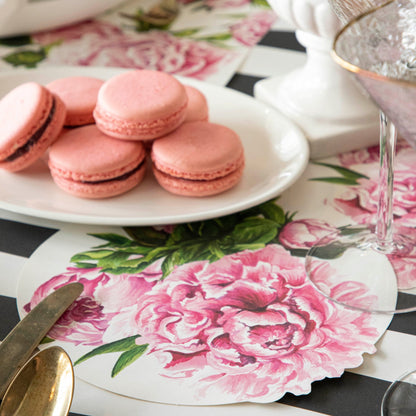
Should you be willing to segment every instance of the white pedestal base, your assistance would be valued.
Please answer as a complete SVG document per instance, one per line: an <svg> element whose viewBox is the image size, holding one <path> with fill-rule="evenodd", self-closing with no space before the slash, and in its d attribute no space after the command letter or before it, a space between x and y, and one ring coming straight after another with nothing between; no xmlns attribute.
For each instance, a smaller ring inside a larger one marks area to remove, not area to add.
<svg viewBox="0 0 416 416"><path fill-rule="evenodd" d="M337 65L332 59L329 53L331 45L331 41L298 30L296 34L300 42L307 47L307 60L304 66L285 75L273 77L257 82L254 88L254 94L256 98L276 108L287 117L298 125L304 132L310 143L311 158L320 158L373 145L379 143L379 112L377 108L360 90L350 74Z"/></svg>
<svg viewBox="0 0 416 416"><path fill-rule="evenodd" d="M275 92L284 79L284 77L271 78L260 81L255 84L254 94L257 99L277 109L300 127L308 139L310 147L310 155L311 159L321 158L378 144L379 142L379 125L378 120L371 120L367 123L358 123L344 124L310 117L300 114L296 116L292 114L288 113L288 104L277 99Z"/></svg>

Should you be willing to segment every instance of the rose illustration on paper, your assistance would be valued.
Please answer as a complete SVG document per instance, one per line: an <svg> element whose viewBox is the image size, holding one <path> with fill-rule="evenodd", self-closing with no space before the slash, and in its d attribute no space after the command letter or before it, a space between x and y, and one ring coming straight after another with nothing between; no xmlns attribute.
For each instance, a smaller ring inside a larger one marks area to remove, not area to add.
<svg viewBox="0 0 416 416"><path fill-rule="evenodd" d="M297 394L309 393L311 380L339 376L345 368L346 362L354 366L360 364L362 351L374 352L374 340L377 335L368 316L339 308L318 294L306 280L303 262L278 245L272 245L254 252L243 252L225 257L215 263L201 262L192 263L177 269L162 283L155 286L142 301L136 313L136 322L142 336L137 342L147 341L150 353L158 355L163 366L162 374L171 377L190 379L203 396L210 389L227 391L239 400L269 401L278 399L287 391ZM322 279L332 271L326 270L322 274Z"/></svg>
<svg viewBox="0 0 416 416"><path fill-rule="evenodd" d="M264 10L258 12L235 24L231 26L231 32L234 39L243 44L247 46L253 46L265 35L276 18L275 14L269 10Z"/></svg>
<svg viewBox="0 0 416 416"><path fill-rule="evenodd" d="M350 217L358 224L374 223L377 212L378 204L378 176L365 179L360 179L357 186L351 187L345 192L333 200L333 207L345 215ZM415 221L414 216L416 209L416 177L411 171L402 169L398 165L395 171L393 197L393 213L396 224L403 226L415 226Z"/></svg>
<svg viewBox="0 0 416 416"><path fill-rule="evenodd" d="M52 339L70 342L76 345L85 345L94 346L103 344L107 331L111 333L111 324L121 311L136 304L141 295L147 292L161 276L160 266L156 264L143 273L132 275L125 274L117 275L102 272L101 268L83 269L69 267L67 271L50 279L36 290L30 302L24 307L27 313L36 306L46 296L63 285L74 282L79 282L83 284L84 288L82 295L68 308L51 330L47 336ZM116 336L120 337L120 328L118 328ZM126 336L135 334L123 334Z"/></svg>
<svg viewBox="0 0 416 416"><path fill-rule="evenodd" d="M277 400L287 392L302 394L310 392L312 382L327 377L339 377L346 368L360 366L363 353L374 353L374 344L380 334L370 315L346 309L332 302L318 293L307 279L303 258L308 248L328 232L343 232L325 221L312 219L295 219L293 213L286 212L273 200L249 209L222 218L166 227L124 227L125 235L106 233L92 235L104 243L73 255L71 261L73 265L40 286L24 309L28 311L50 292L69 282L78 281L84 284L84 292L48 334L50 338L82 347L82 353L73 361L77 367L104 355L111 358L112 369L107 376L116 377L142 358L157 363L157 375L167 380L176 380L191 389L197 401L220 395L234 401L267 402ZM331 288L335 297L342 300L350 296L363 305L374 301L363 284L348 282ZM332 270L326 261L315 264L322 284L331 285ZM323 259L342 255L343 248L335 250L329 239L320 254Z"/></svg>
<svg viewBox="0 0 416 416"><path fill-rule="evenodd" d="M342 166L348 170L356 167L363 173L360 178L358 175L355 183L348 183L348 189L335 199L331 203L338 211L350 217L358 224L374 223L378 204L378 189L379 165L378 146L342 154L339 157ZM394 221L401 226L407 226L411 227L416 225L414 218L416 209L416 193L415 189L416 179L409 168L413 167L416 162L416 157L414 152L409 151L410 146L405 140L399 140L396 147L395 170L394 174L393 207ZM354 172L359 175L357 171Z"/></svg>
<svg viewBox="0 0 416 416"><path fill-rule="evenodd" d="M196 261L178 267L165 279L155 282L157 265L151 274L152 279L141 278L139 297L115 296L132 292L131 284L137 276L122 275L107 286L108 275L97 270L81 270L75 275L73 270L54 278L41 287L35 295L32 304L46 292L68 281L78 280L86 285L84 293L51 335L59 340L91 346L101 344L76 362L76 365L105 353L119 351L120 357L113 372L114 377L144 354L154 355L160 363L160 376L192 383L196 395L201 397L219 390L239 401L267 402L279 399L284 393L303 394L310 392L312 381L340 376L346 367L357 367L362 361L362 353L375 353L374 341L380 336L371 322L370 315L347 310L332 303L317 293L307 281L302 260L293 256L280 245L273 244L256 251L249 250L225 256L216 262ZM84 314L83 298L97 301L89 322ZM119 335L120 340L103 343L109 331ZM333 272L326 267L319 276L325 280ZM88 331L83 326L89 323L95 329ZM77 321L77 316L83 316L82 322Z"/></svg>
<svg viewBox="0 0 416 416"><path fill-rule="evenodd" d="M75 26L35 35L34 41L44 46L61 42L61 46L51 48L48 52L48 62L52 64L59 64L89 66L107 66L127 68L158 70L177 75L193 77L202 81L218 70L218 65L225 65L233 61L238 55L232 51L211 45L205 42L200 42L186 38L177 37L165 31L156 31L145 33L123 32L117 27L106 22L94 21Z"/></svg>
<svg viewBox="0 0 416 416"><path fill-rule="evenodd" d="M336 210L351 218L357 224L375 224L378 205L378 183L379 165L377 148L370 149L356 151L340 156L340 162L349 168L356 167L367 174L357 180L357 184L351 185L338 196L329 202ZM405 140L399 140L396 151L393 193L393 211L395 232L411 238L416 234L415 228L416 224L416 177L410 168L416 165L416 157L414 152L409 151L410 146ZM412 248L411 252L403 256L388 255L388 257L395 271L400 289L406 289L414 287L416 280L416 253Z"/></svg>
<svg viewBox="0 0 416 416"><path fill-rule="evenodd" d="M228 80L247 52L249 47L254 46L267 32L277 17L265 0L209 1L195 3L186 1L173 5L168 2L159 2L139 8L133 5L121 8L103 16L64 27L7 40L1 43L5 48L0 57L3 62L9 65L33 68L42 63L58 65L87 66L106 66L137 69L159 70L172 74L210 81L219 77Z"/></svg>
<svg viewBox="0 0 416 416"><path fill-rule="evenodd" d="M355 165L361 165L366 164L379 163L379 145L343 153L338 156L338 159L342 166L348 168L352 167ZM396 156L402 160L410 153L407 150L411 148L407 141L402 139L397 141L396 146ZM410 157L414 160L414 154Z"/></svg>
<svg viewBox="0 0 416 416"><path fill-rule="evenodd" d="M325 163L316 163L316 164L330 169L336 172L337 176L328 176L311 179L317 181L321 181L340 185L344 185L333 199L326 201L326 203L342 214L352 219L353 223L374 225L376 221L379 198L379 160L377 147L354 151L338 156L342 166ZM394 227L397 233L410 237L415 236L416 216L416 178L410 168L416 164L416 158L415 153L409 151L409 145L403 140L398 141L394 175L393 204ZM414 287L416 280L416 275L413 271L416 266L416 254L411 246L410 251L405 257L400 256L388 255L390 261L396 274L398 283L400 289L408 289Z"/></svg>
<svg viewBox="0 0 416 416"><path fill-rule="evenodd" d="M301 220L294 220L286 224L279 234L279 242L285 247L289 249L308 249L318 244L330 244L334 239L338 233L338 229L325 221L317 219L303 219Z"/></svg>

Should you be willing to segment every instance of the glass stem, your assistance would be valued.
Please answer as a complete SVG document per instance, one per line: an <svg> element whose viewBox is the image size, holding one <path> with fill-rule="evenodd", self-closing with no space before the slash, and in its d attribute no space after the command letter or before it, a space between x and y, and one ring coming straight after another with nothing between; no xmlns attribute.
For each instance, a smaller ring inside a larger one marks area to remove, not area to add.
<svg viewBox="0 0 416 416"><path fill-rule="evenodd" d="M376 230L375 230L377 242L378 250L387 253L392 252L394 248L393 237L393 193L394 175L393 171L395 150L397 134L395 126L386 116L383 112L380 112L380 162L379 185L379 200L377 216Z"/></svg>

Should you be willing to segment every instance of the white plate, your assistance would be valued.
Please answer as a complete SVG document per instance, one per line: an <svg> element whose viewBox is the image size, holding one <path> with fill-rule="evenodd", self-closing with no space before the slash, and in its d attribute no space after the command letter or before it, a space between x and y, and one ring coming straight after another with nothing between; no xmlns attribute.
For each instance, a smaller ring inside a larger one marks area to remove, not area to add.
<svg viewBox="0 0 416 416"><path fill-rule="evenodd" d="M154 225L169 224L207 219L229 214L248 208L277 196L295 182L307 166L309 155L308 143L302 132L293 124L278 112L243 93L190 79L180 78L181 81L199 88L206 96L208 101L211 121L225 125L233 129L240 135L245 149L246 159L246 167L242 179L238 185L229 191L212 197L198 198L181 197L168 193L159 186L149 169L143 182L136 188L128 193L118 197L102 200L89 200L77 198L65 193L56 186L51 178L45 161L41 160L23 172L18 173L0 172L0 208L23 214L55 220L78 223L117 225ZM84 67L51 67L38 70L18 70L0 73L0 97L16 85L30 80L45 83L57 78L76 75L84 75L107 79L125 70L110 68Z"/></svg>
<svg viewBox="0 0 416 416"><path fill-rule="evenodd" d="M25 34L37 32L71 24L94 16L112 7L114 7L125 0L90 0L87 2L83 0L73 0L69 2L65 0L0 0L0 35L1 37Z"/></svg>

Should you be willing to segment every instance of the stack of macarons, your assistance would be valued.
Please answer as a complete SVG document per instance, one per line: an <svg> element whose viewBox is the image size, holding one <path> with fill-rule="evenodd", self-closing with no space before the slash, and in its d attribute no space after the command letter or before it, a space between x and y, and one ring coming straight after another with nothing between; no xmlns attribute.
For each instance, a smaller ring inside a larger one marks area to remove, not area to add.
<svg viewBox="0 0 416 416"><path fill-rule="evenodd" d="M48 150L48 163L53 180L61 189L75 196L86 198L105 198L121 194L137 186L145 175L146 157L149 153L154 174L159 184L168 191L176 194L190 196L207 196L222 192L236 185L242 175L244 167L244 150L240 139L234 131L224 126L210 122L208 104L202 92L191 86L183 84L173 76L163 72L146 70L134 70L121 73L106 81L89 77L69 77L56 80L44 86L34 83L21 84L0 100L0 123L6 126L6 134L0 137L0 167L13 172L26 168Z"/></svg>

